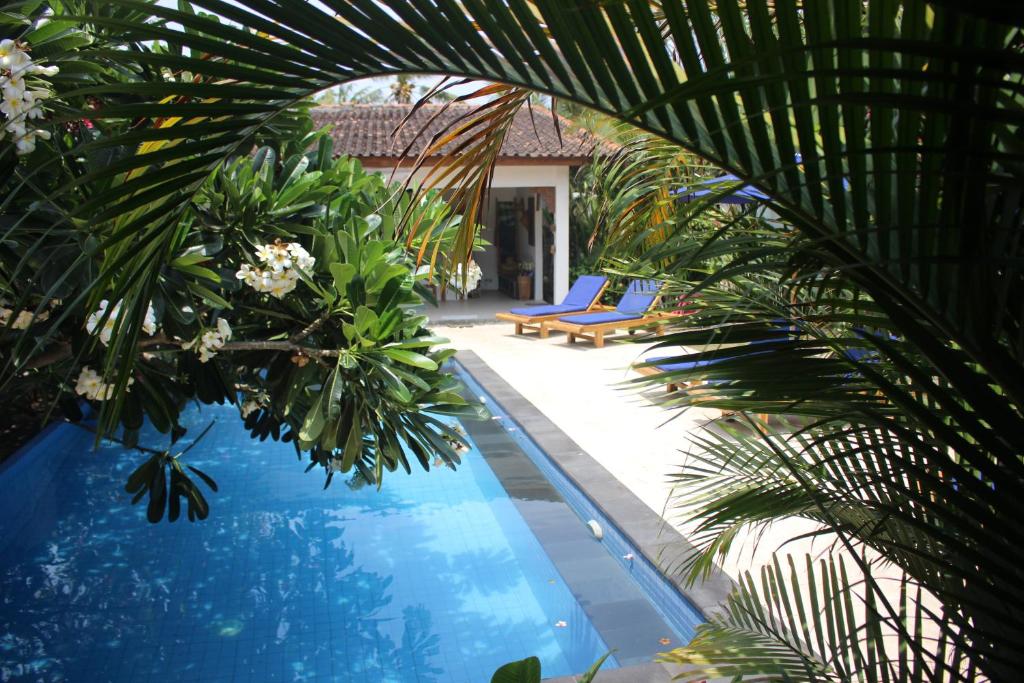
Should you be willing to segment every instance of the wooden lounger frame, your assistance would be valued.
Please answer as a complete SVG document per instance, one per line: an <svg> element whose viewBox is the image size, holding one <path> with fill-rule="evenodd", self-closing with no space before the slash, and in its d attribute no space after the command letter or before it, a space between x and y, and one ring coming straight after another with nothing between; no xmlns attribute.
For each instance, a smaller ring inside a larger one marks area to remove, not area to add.
<svg viewBox="0 0 1024 683"><path fill-rule="evenodd" d="M639 374L645 376L654 376L666 372L655 366L646 366L642 367L633 367L632 369ZM689 386L691 383L681 381L665 383L667 393L674 393L677 389ZM766 413L759 413L755 416L764 424L768 424L770 415ZM719 417L728 417L726 416L737 414L737 411L732 411L720 409L716 409L719 413Z"/></svg>
<svg viewBox="0 0 1024 683"><path fill-rule="evenodd" d="M656 324L656 334L662 334L665 326L673 316L660 313L655 314L646 314L640 318L593 324L579 324L557 319L546 321L541 324L540 333L541 338L547 338L551 330L565 331L567 335L567 342L571 344L576 342L577 338L582 338L592 340L596 348L604 347L604 337L606 333L621 330L630 330L631 335L634 328ZM657 298L650 308L657 305Z"/></svg>
<svg viewBox="0 0 1024 683"><path fill-rule="evenodd" d="M521 315L508 312L497 313L495 317L499 320L513 322L515 326L515 335L524 334L524 330L538 330L543 337L542 323L568 315L595 312L609 310L615 310L611 307L604 306L599 303L609 282L606 280L588 308L583 311L575 311L571 313L560 313L536 316Z"/></svg>
<svg viewBox="0 0 1024 683"><path fill-rule="evenodd" d="M661 374L664 372L656 366L644 366L642 367L636 367L632 368L634 371L643 376L653 376ZM678 386L681 386L686 383L678 382L666 383L666 391L670 393L674 392Z"/></svg>

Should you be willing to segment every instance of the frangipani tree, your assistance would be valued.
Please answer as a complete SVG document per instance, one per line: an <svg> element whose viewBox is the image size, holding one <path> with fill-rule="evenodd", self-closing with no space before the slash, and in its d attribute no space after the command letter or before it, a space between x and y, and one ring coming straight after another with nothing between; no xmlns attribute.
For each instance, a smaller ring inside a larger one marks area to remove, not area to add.
<svg viewBox="0 0 1024 683"><path fill-rule="evenodd" d="M73 204L69 219L91 221L102 256L95 286L82 294L96 308L102 298L123 302L106 372L122 393L132 374L147 308L181 221L209 174L279 120L294 102L329 86L368 76L403 73L457 75L505 83L501 101L511 104L525 87L584 104L657 134L753 184L770 197L770 206L826 273L843 275L837 291L858 292L857 325L893 334L857 334L857 344L876 354L881 370L864 361L854 367L868 398L878 389L898 414L857 410L852 428L853 453L800 460L770 435L749 468L785 473L785 488L843 541L862 573L855 588L835 561L825 563L809 591L791 579L783 561L768 568L760 585L744 582L728 612L714 617L694 643L673 657L702 665L694 677L758 675L781 679L1014 679L1024 636L1022 561L1016 510L1020 507L1024 408L1021 253L1021 20L1012 3L891 0L746 1L558 0L326 0L316 3L205 0L175 8L131 0L116 0L92 14L92 3L51 3L56 12L124 41L121 47L67 50L64 57L136 77L131 86L91 76L64 98L91 97L91 120L123 127L117 161L82 177L101 189ZM478 184L511 107L497 107L467 134L463 188ZM906 580L905 600L888 601L856 547L868 544L899 569ZM730 396L735 403L784 413L806 398L795 394ZM764 307L753 308L728 338L738 342L766 332ZM78 158L82 143L74 140L36 150L61 160ZM806 473L831 469L834 476L826 497ZM735 463L729 450L707 447L713 467ZM20 192L33 192L30 168L17 175ZM913 625L928 619L939 630L937 642ZM861 525L849 522L849 501L867 513ZM930 613L918 589L938 598L942 611ZM472 236L466 231L454 251L465 258ZM8 368L20 371L35 353L27 352ZM761 515L778 510L764 502Z"/></svg>
<svg viewBox="0 0 1024 683"><path fill-rule="evenodd" d="M462 436L439 416L474 413L459 394L459 383L439 368L454 351L440 349L446 340L429 335L421 305L433 296L424 288L429 274L416 276L414 254L395 233L402 220L434 222L447 209L435 192L417 202L377 174L363 172L357 160L334 158L329 136L308 132L312 122L296 111L297 133L281 147L262 147L219 168L198 190L176 229L177 236L148 298L130 373L120 389L109 372L123 360L112 351L117 336L129 333L126 299L104 298L94 307L75 290L90 288L97 259L83 262L66 253L72 239L90 249L89 231L73 227L63 239L41 239L14 228L8 234L6 266L14 273L31 258L37 267L29 281L7 280L4 291L22 310L9 314L2 340L9 364L41 337L44 350L20 367L25 377L63 387L62 401L72 416L78 412L73 398L84 399L102 410L116 401L119 430L106 433L150 455L130 477L126 487L136 502L148 495L148 520L178 519L185 500L189 520L204 519L210 509L199 482L217 488L208 475L190 466L173 446L185 434L178 415L190 403L234 403L254 438L272 438L295 443L297 454L325 471L327 486L335 473L356 470L363 481L381 484L388 470L458 464ZM145 417L169 437L166 450L137 442Z"/></svg>

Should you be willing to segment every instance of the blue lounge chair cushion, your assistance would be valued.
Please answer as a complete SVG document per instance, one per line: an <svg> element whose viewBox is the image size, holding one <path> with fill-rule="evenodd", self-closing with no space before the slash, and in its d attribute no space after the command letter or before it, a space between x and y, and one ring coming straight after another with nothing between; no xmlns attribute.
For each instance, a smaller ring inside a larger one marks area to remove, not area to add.
<svg viewBox="0 0 1024 683"><path fill-rule="evenodd" d="M587 309L587 306L572 306L565 304L554 305L534 306L511 309L511 314L526 316L545 316L571 313L577 311L583 311Z"/></svg>
<svg viewBox="0 0 1024 683"><path fill-rule="evenodd" d="M661 284L655 280L633 280L616 308L617 313L629 314L633 317L638 317L650 308L658 294Z"/></svg>
<svg viewBox="0 0 1024 683"><path fill-rule="evenodd" d="M622 313L617 311L610 311L576 315L560 318L559 320L570 323L582 325L593 325L631 320L638 319L642 317L641 313L631 314Z"/></svg>
<svg viewBox="0 0 1024 683"><path fill-rule="evenodd" d="M523 307L510 310L512 314L532 317L565 314L586 310L594 303L601 292L607 279L605 276L593 275L582 275L575 281L561 304L543 306Z"/></svg>
<svg viewBox="0 0 1024 683"><path fill-rule="evenodd" d="M727 360L735 359L738 356L722 356L710 359L671 363L661 363L658 361L671 360L671 356L657 357L646 359L645 362L652 363L660 370L667 372L689 370L706 367L720 363ZM745 346L754 346L766 343L791 341L789 337L781 337L748 342ZM744 352L744 356L764 355L771 352L767 351ZM743 346L735 348L742 350Z"/></svg>
<svg viewBox="0 0 1024 683"><path fill-rule="evenodd" d="M711 359L700 361L694 361L670 363L662 363L658 361L668 360L672 357L656 357L647 359L645 362L654 363L656 368L662 371L669 372L695 369L700 367L704 367L715 364L725 359L723 358Z"/></svg>
<svg viewBox="0 0 1024 683"><path fill-rule="evenodd" d="M573 310L584 310L593 304L601 292L607 280L606 276L594 275L582 275L575 281L564 299L561 305L573 307Z"/></svg>
<svg viewBox="0 0 1024 683"><path fill-rule="evenodd" d="M700 361L693 361L673 363L659 363L655 365L656 369L666 372L689 370L713 365L727 358L718 358ZM727 383L727 380L705 380L703 384L712 385ZM656 357L645 360L655 363L662 360L667 360L672 357Z"/></svg>

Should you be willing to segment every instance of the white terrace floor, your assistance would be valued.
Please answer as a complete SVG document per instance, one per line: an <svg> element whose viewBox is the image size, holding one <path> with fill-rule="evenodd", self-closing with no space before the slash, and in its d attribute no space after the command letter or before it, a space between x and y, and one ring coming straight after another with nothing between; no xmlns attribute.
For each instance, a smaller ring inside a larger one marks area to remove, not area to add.
<svg viewBox="0 0 1024 683"><path fill-rule="evenodd" d="M433 322L434 333L449 338L455 348L473 351L650 507L668 519L686 536L688 531L668 507L672 487L670 476L680 471L690 439L715 412L698 409L682 412L657 405L664 392L652 388L641 394L635 387L623 387L623 382L637 376L627 367L643 353L644 345L610 342L599 350L586 342L568 345L563 334L555 333L547 340L534 335L514 336L512 324L447 325L442 321ZM810 527L804 523L795 521L776 526L759 544L756 555L748 552L733 555L723 566L735 579L737 571L758 568L783 541ZM812 550L809 544L800 544L782 549L798 555Z"/></svg>
<svg viewBox="0 0 1024 683"><path fill-rule="evenodd" d="M494 322L496 313L506 311L512 308L545 303L533 301L520 301L495 291L484 291L471 298L465 299L459 299L451 293L445 301L441 301L436 309L426 305L423 310L430 318L432 326L440 326L450 324L462 324L486 322Z"/></svg>

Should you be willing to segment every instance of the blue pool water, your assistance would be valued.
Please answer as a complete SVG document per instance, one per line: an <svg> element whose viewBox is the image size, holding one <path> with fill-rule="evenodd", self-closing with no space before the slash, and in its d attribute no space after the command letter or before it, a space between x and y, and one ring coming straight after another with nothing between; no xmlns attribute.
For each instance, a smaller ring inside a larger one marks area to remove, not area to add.
<svg viewBox="0 0 1024 683"><path fill-rule="evenodd" d="M382 491L351 486L337 477L326 491L320 469L306 474L290 445L251 441L231 406L190 410L185 419L191 435L217 420L203 441L185 457L215 478L221 490L208 496L212 512L206 522L147 524L143 506L132 507L122 485L144 456L108 443L92 451L92 434L68 424L50 430L0 473L0 681L339 681L365 683L485 683L500 664L533 654L541 658L545 677L582 672L610 648L587 614L602 614L585 598L587 584L565 576L567 563L549 556L553 532L561 547L607 554L559 499L549 495L511 497L475 445L458 471L442 469L389 476ZM599 558L585 562L590 580L628 597L638 591L636 582ZM637 647L627 643L625 664L647 659L665 648L646 635ZM634 598L624 604L649 623L650 633L680 637ZM540 515L541 523L571 517L560 528L544 527L542 544L524 517ZM609 633L611 640L643 632L625 616ZM162 447L165 437L152 430L144 433L140 443ZM513 468L528 462L520 453L512 458Z"/></svg>

